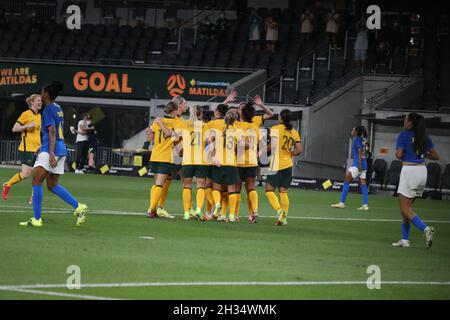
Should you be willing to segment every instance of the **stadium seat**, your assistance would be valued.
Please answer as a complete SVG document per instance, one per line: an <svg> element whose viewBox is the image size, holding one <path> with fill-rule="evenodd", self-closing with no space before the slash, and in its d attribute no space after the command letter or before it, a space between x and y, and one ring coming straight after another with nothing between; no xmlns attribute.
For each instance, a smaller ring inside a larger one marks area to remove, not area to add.
<svg viewBox="0 0 450 320"><path fill-rule="evenodd" d="M369 173L368 172L369 175L373 174L373 176L372 181L373 181L383 186L385 179L387 167L387 162L383 159L376 159L373 164Z"/></svg>
<svg viewBox="0 0 450 320"><path fill-rule="evenodd" d="M435 162L430 162L432 163L427 164L427 181L426 186L427 188L431 188L436 190L439 186L439 184L441 169L439 164Z"/></svg>
<svg viewBox="0 0 450 320"><path fill-rule="evenodd" d="M440 187L441 192L442 190L443 189L450 189L450 164L447 164L445 168L444 172L441 178Z"/></svg>
<svg viewBox="0 0 450 320"><path fill-rule="evenodd" d="M398 160L393 160L391 163L387 173L386 185L389 184L398 187L402 166L402 162Z"/></svg>

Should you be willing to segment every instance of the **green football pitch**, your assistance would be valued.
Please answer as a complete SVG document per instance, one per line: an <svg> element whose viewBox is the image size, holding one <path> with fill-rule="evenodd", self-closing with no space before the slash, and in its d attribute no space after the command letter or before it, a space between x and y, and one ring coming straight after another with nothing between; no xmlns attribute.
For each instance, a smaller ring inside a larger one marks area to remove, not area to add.
<svg viewBox="0 0 450 320"><path fill-rule="evenodd" d="M242 220L238 223L182 221L181 184L177 181L172 185L166 207L176 218L172 220L148 219L144 215L148 206L148 192L153 179L110 176L65 174L60 181L79 201L88 204L90 211L85 225L77 229L70 207L45 189L43 209L44 228L19 227L19 222L32 217L32 209L28 202L31 190L31 181L25 181L11 188L8 201L0 202L0 299L250 299L450 299L450 201L418 200L415 205L416 212L437 230L432 248L427 251L423 235L411 227L411 247L406 249L394 248L390 245L401 237L400 220L397 197L370 195L370 211L361 213L356 210L362 200L360 194L350 194L346 209L331 209L330 204L339 200L338 192L309 191L294 189L290 190L291 207L287 226L275 227L274 212L266 200L263 188L258 188L261 220L256 224L249 224L244 200L241 209ZM67 272L68 266L79 266L81 289L67 289L66 284L71 274ZM6 181L16 170L0 168L0 181ZM380 288L368 289L367 279L373 286L373 279L381 280ZM378 267L380 272L372 273Z"/></svg>

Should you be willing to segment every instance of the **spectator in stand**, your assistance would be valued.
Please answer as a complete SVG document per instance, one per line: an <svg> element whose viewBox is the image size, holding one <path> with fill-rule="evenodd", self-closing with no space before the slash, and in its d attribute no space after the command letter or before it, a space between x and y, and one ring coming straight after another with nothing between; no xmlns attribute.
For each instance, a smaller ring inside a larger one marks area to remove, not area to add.
<svg viewBox="0 0 450 320"><path fill-rule="evenodd" d="M87 159L89 147L88 135L90 131L94 131L95 129L93 126L89 128L88 124L88 120L92 119L88 113L83 115L83 119L78 122L76 133L77 133L76 140L76 161L77 165L75 173L80 174L84 174L84 167Z"/></svg>
<svg viewBox="0 0 450 320"><path fill-rule="evenodd" d="M268 16L265 21L266 41L267 52L273 53L275 50L275 45L278 40L278 24L274 19L272 16Z"/></svg>
<svg viewBox="0 0 450 320"><path fill-rule="evenodd" d="M228 30L230 22L225 16L225 13L223 12L222 11L219 18L216 22L216 29L217 39L222 43L226 41L227 37Z"/></svg>
<svg viewBox="0 0 450 320"><path fill-rule="evenodd" d="M358 67L360 67L360 74L364 73L365 69L365 64L367 59L368 41L368 37L366 29L364 26L361 26L355 42L354 49L354 58Z"/></svg>
<svg viewBox="0 0 450 320"><path fill-rule="evenodd" d="M312 32L313 32L313 26L314 16L310 11L309 9L306 9L305 13L302 14L300 18L300 24L301 42L304 43L310 41Z"/></svg>
<svg viewBox="0 0 450 320"><path fill-rule="evenodd" d="M251 9L251 14L249 18L249 40L252 46L252 47L256 49L256 51L259 51L260 47L261 33L260 29L262 18L257 14L255 9Z"/></svg>
<svg viewBox="0 0 450 320"><path fill-rule="evenodd" d="M328 14L326 22L326 32L328 36L328 38L329 44L334 51L335 54L336 52L337 40L337 35L339 27L338 18L339 20L339 14L335 11L334 7Z"/></svg>

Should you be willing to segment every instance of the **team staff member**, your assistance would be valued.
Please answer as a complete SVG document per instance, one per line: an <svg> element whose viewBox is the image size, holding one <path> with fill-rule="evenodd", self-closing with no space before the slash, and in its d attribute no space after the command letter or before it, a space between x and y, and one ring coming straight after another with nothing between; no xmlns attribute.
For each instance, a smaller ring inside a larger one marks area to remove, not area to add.
<svg viewBox="0 0 450 320"><path fill-rule="evenodd" d="M292 178L292 171L293 163L292 158L299 155L302 151L300 135L292 126L291 122L291 112L287 109L283 109L278 117L279 124L272 127L270 133L271 140L270 145L271 155L270 168L271 174L267 175L266 190L266 195L270 203L277 213L278 218L275 224L279 226L283 225L287 225L287 216L289 209L288 186L289 188ZM275 193L277 187L280 193L281 205Z"/></svg>
<svg viewBox="0 0 450 320"><path fill-rule="evenodd" d="M150 160L151 164L151 172L153 172L155 179L150 194L150 205L147 214L148 217L153 218L161 217L174 218L170 215L158 215L156 209L159 201L163 193L163 187L170 173L173 173L173 154L174 142L171 136L166 135L156 121L154 121L151 127L152 137L154 144ZM164 111L166 115L161 120L165 127L171 130L178 126L178 122L182 120L177 119L178 106L174 102L169 102L165 107Z"/></svg>
<svg viewBox="0 0 450 320"><path fill-rule="evenodd" d="M439 160L439 156L430 137L426 133L425 120L423 116L416 113L411 113L405 117L404 124L404 130L398 136L395 156L403 162L398 189L399 203L403 220L402 227L402 239L397 242L392 244L395 247L410 247L409 236L411 223L422 232L425 234L426 244L427 248L431 247L434 234L435 234L435 228L431 226L427 226L412 210L412 206L416 197L421 197L425 188L427 177L427 169L425 165L425 159Z"/></svg>
<svg viewBox="0 0 450 320"><path fill-rule="evenodd" d="M41 96L38 94L34 94L26 99L29 109L21 114L12 128L12 132L16 133L21 132L21 142L18 149L20 160L22 164L22 169L21 173L16 173L10 180L3 184L2 196L3 200L7 200L9 191L12 186L26 179L30 176L34 162L36 153L39 149L41 145L41 114L38 112L41 110L42 104Z"/></svg>
<svg viewBox="0 0 450 320"><path fill-rule="evenodd" d="M251 122L255 114L255 110L253 103L249 102L243 107L239 109L239 113L241 121L235 122L236 132L239 141L245 141L247 147L243 150L238 150L237 159L237 163L240 179L237 185L238 197L237 209L239 214L240 198L240 194L242 186L242 182L245 182L245 185L247 197L247 202L250 203L249 210L249 222L256 223L259 217L258 212L258 195L255 189L255 181L258 171L258 143L260 139L259 128Z"/></svg>

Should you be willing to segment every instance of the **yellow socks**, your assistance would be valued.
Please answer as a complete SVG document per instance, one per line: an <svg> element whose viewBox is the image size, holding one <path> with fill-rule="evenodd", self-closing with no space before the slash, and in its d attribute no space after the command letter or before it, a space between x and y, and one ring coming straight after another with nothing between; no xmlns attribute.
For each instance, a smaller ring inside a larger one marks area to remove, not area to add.
<svg viewBox="0 0 450 320"><path fill-rule="evenodd" d="M150 204L149 211L154 210L159 201L163 191L163 187L160 185L156 185L152 186L150 194Z"/></svg>
<svg viewBox="0 0 450 320"><path fill-rule="evenodd" d="M207 206L209 205L211 208L214 204L214 201L212 193L212 188L208 187L207 189L206 187L205 194L206 194Z"/></svg>
<svg viewBox="0 0 450 320"><path fill-rule="evenodd" d="M288 193L286 192L280 192L281 207L285 212L287 215L289 208L289 200Z"/></svg>
<svg viewBox="0 0 450 320"><path fill-rule="evenodd" d="M279 201L274 191L266 191L266 195L268 199L269 202L276 211L280 210L281 208Z"/></svg>
<svg viewBox="0 0 450 320"><path fill-rule="evenodd" d="M236 193L237 198L235 212L237 217L239 216L240 212L241 197L241 193L239 192Z"/></svg>
<svg viewBox="0 0 450 320"><path fill-rule="evenodd" d="M221 195L220 191L214 189L213 191L212 189L213 205L217 205L217 204L221 203Z"/></svg>
<svg viewBox="0 0 450 320"><path fill-rule="evenodd" d="M169 188L171 183L171 179L166 179L163 186L162 187L162 194L158 202L158 206L162 208L163 208L167 197Z"/></svg>
<svg viewBox="0 0 450 320"><path fill-rule="evenodd" d="M205 201L205 189L201 187L199 187L197 188L196 197L196 207L197 211L199 209L201 210Z"/></svg>
<svg viewBox="0 0 450 320"><path fill-rule="evenodd" d="M6 183L7 186L10 187L15 184L23 180L22 175L21 177L21 173L18 173L16 174L7 182Z"/></svg>
<svg viewBox="0 0 450 320"><path fill-rule="evenodd" d="M232 219L235 217L237 205L238 197L238 193L232 193L228 195L229 200L230 214L230 219Z"/></svg>
<svg viewBox="0 0 450 320"><path fill-rule="evenodd" d="M251 207L251 211L249 212L253 213L258 212L258 193L254 190L250 190L247 196L247 198L250 202Z"/></svg>
<svg viewBox="0 0 450 320"><path fill-rule="evenodd" d="M222 216L226 216L226 214L227 208L229 204L229 197L227 192L222 192L221 203L221 214Z"/></svg>
<svg viewBox="0 0 450 320"><path fill-rule="evenodd" d="M249 195L247 192L246 197L246 201L249 214L250 216L253 212L253 209L251 201L249 197Z"/></svg>
<svg viewBox="0 0 450 320"><path fill-rule="evenodd" d="M192 197L192 190L189 188L183 188L182 198L183 204L183 208L185 212L190 210L191 209Z"/></svg>

